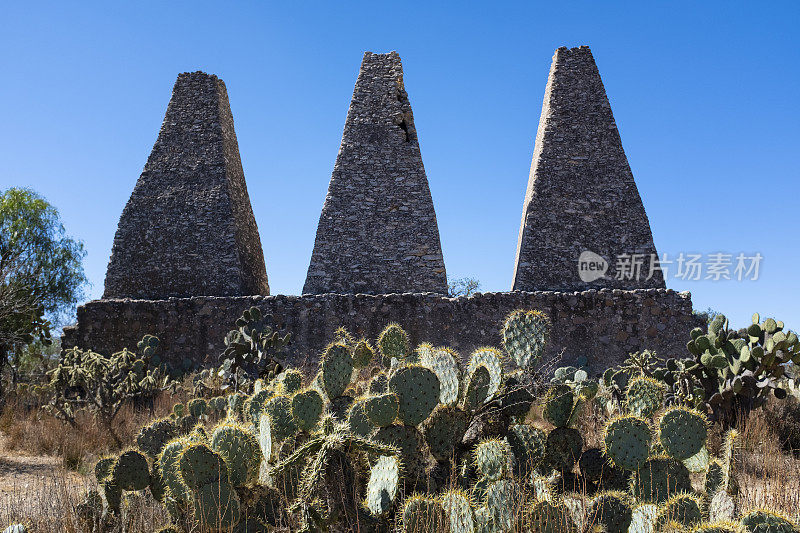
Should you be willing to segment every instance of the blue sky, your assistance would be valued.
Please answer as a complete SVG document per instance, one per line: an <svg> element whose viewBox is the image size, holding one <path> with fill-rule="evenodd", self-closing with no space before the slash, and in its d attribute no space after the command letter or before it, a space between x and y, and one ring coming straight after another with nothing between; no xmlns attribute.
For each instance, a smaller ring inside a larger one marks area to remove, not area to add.
<svg viewBox="0 0 800 533"><path fill-rule="evenodd" d="M0 90L4 127L0 131L0 187L31 186L59 208L68 231L86 244L90 296L99 298L117 221L156 138L176 74L200 69L219 75L227 84L248 188L259 227L272 293L299 294L363 51L399 51L437 214L449 277L476 276L485 292L510 289L519 223L543 94L553 51L560 46L590 45L597 61L650 222L659 253L761 253L764 257L758 282L668 280L669 288L692 291L695 308L713 307L728 314L736 326L745 324L754 310L784 320L789 326L800 327L797 231L800 125L799 2L684 2L452 2L141 2L131 3L5 3L0 16Z"/></svg>

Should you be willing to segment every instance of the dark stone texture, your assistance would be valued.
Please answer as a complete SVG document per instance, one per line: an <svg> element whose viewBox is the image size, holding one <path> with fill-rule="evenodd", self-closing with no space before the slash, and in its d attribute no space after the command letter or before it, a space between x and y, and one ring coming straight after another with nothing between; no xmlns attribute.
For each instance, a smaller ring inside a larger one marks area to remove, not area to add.
<svg viewBox="0 0 800 533"><path fill-rule="evenodd" d="M665 287L663 276L658 268L650 280L643 279L648 276L651 255L656 253L648 220L628 163L601 78L589 47L560 48L555 52L545 93L521 222L513 289L526 291L547 290L571 291L605 287L628 289ZM582 281L578 273L578 256L586 250L599 254L609 263L609 271L605 277L589 282ZM614 271L618 254L645 254L643 278L617 280Z"/></svg>
<svg viewBox="0 0 800 533"><path fill-rule="evenodd" d="M120 219L106 276L104 298L129 298L155 299L204 295L223 296L268 295L269 291L263 253L247 190L225 84L215 76L196 71L179 75L156 143Z"/></svg>
<svg viewBox="0 0 800 533"><path fill-rule="evenodd" d="M451 346L465 357L475 348L486 345L500 345L500 326L507 314L516 308L541 309L552 318L554 326L546 357L569 362L582 355L586 356L592 369L597 372L622 361L631 351L654 349L663 356L684 355L689 330L702 324L692 314L691 295L663 289L645 289L629 291L603 289L580 292L520 292L476 294L470 297L449 298L430 293L391 294L387 295L341 294L224 298L202 297L154 301L138 300L102 300L90 302L78 308L78 326L65 328L62 347L78 346L106 353L133 346L146 333L160 337L166 355L177 362L187 358L197 361L215 361L224 348L223 339L242 311L254 305L271 314L277 326L292 334L290 349L293 364L314 363L339 326L344 326L358 336L374 339L388 322L396 321L407 330L414 345L423 342Z"/></svg>
<svg viewBox="0 0 800 533"><path fill-rule="evenodd" d="M404 87L401 61L398 53L378 54L367 52L364 56L347 117L342 140L319 223L303 294L342 293L360 293L379 294L409 292L447 293L447 282L437 223L430 191L422 160L409 99Z"/></svg>

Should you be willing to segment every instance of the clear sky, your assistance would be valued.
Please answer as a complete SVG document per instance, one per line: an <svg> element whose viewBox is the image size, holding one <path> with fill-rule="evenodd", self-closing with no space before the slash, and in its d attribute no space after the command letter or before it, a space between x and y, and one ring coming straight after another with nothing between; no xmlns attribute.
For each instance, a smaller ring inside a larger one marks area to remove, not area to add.
<svg viewBox="0 0 800 533"><path fill-rule="evenodd" d="M669 278L668 288L692 291L695 308L724 311L738 327L755 311L782 319L793 329L800 329L797 229L800 128L800 4L796 2L593 2L562 2L150 2L5 2L0 13L0 101L3 107L0 135L0 189L25 185L41 193L59 209L68 231L86 243L90 297L99 297L118 219L158 134L176 74L200 69L220 76L227 85L249 192L260 231L272 293L298 294L303 286L317 225L363 51L399 51L437 214L448 276L479 278L484 292L510 289L522 206L545 85L553 52L560 46L590 45L598 64L653 231L656 246L660 253L762 253L759 281L692 281Z"/></svg>

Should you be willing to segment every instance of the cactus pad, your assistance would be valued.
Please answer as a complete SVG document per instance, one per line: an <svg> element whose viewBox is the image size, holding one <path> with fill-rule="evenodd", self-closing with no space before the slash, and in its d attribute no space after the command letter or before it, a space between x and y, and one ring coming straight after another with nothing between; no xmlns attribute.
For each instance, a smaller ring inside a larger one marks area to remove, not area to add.
<svg viewBox="0 0 800 533"><path fill-rule="evenodd" d="M490 386L490 373L488 369L485 365L481 364L476 367L470 374L465 390L463 403L463 407L466 411L473 412L485 402L488 397Z"/></svg>
<svg viewBox="0 0 800 533"><path fill-rule="evenodd" d="M195 418L199 418L206 414L207 408L207 404L205 400L201 398L196 398L189 401L187 405L188 409L189 415Z"/></svg>
<svg viewBox="0 0 800 533"><path fill-rule="evenodd" d="M631 471L638 469L646 460L649 454L649 446L652 436L651 429L644 419L632 416L623 416L611 420L606 426L604 433L604 447L605 453L617 467Z"/></svg>
<svg viewBox="0 0 800 533"><path fill-rule="evenodd" d="M168 418L155 420L142 428L136 438L137 447L152 458L156 458L165 445L178 435L178 428L175 422Z"/></svg>
<svg viewBox="0 0 800 533"><path fill-rule="evenodd" d="M379 516L383 515L389 511L393 505L398 491L400 476L400 463L397 457L391 456L380 456L370 470L370 475L367 484L365 505L374 516Z"/></svg>
<svg viewBox="0 0 800 533"><path fill-rule="evenodd" d="M331 400L344 394L345 391L351 380L353 372L353 362L348 347L342 344L331 344L326 348L322 358L321 367L321 383L325 393Z"/></svg>
<svg viewBox="0 0 800 533"><path fill-rule="evenodd" d="M625 399L627 411L636 416L649 418L653 416L658 409L662 406L666 389L664 384L652 378L644 376L637 376L629 381Z"/></svg>
<svg viewBox="0 0 800 533"><path fill-rule="evenodd" d="M460 368L458 362L459 359L457 354L448 348L436 348L438 349L418 351L420 364L432 370L438 377L440 384L440 394L439 403L443 405L453 405L458 401L460 392Z"/></svg>
<svg viewBox="0 0 800 533"><path fill-rule="evenodd" d="M519 368L527 368L537 363L543 354L550 333L551 325L550 321L546 314L535 310L528 311L517 310L509 314L505 321L501 332L504 349L512 358Z"/></svg>
<svg viewBox="0 0 800 533"><path fill-rule="evenodd" d="M709 462L708 467L705 474L704 487L706 494L711 495L715 494L723 485L724 473L723 465L717 460L715 459Z"/></svg>
<svg viewBox="0 0 800 533"><path fill-rule="evenodd" d="M467 413L456 407L448 407L439 405L423 424L421 429L433 457L439 461L449 460L455 452L456 446L460 443L467 428L469 420Z"/></svg>
<svg viewBox="0 0 800 533"><path fill-rule="evenodd" d="M302 388L303 375L302 372L296 369L287 369L282 373L280 382L284 393L290 395L298 391Z"/></svg>
<svg viewBox="0 0 800 533"><path fill-rule="evenodd" d="M376 442L396 447L400 452L401 462L403 466L403 470L408 477L413 479L422 473L425 467L425 457L423 453L424 447L424 441L420 432L414 427L398 425L392 425L378 429L373 438Z"/></svg>
<svg viewBox="0 0 800 533"><path fill-rule="evenodd" d="M394 393L384 393L365 398L364 401L364 411L371 424L377 427L383 427L391 425L398 416L399 408L399 401L398 396Z"/></svg>
<svg viewBox="0 0 800 533"><path fill-rule="evenodd" d="M122 490L133 491L137 491L145 489L149 485L150 479L149 466L146 458L142 453L137 450L127 450L120 455L114 464L112 470L111 477L114 481Z"/></svg>
<svg viewBox="0 0 800 533"><path fill-rule="evenodd" d="M592 527L599 528L608 533L627 533L632 520L633 511L631 498L626 494L621 492L611 491L598 494L592 501L588 511L588 522Z"/></svg>
<svg viewBox="0 0 800 533"><path fill-rule="evenodd" d="M505 438L513 452L515 473L522 477L527 477L542 461L545 455L547 434L542 430L526 424L519 424L510 426Z"/></svg>
<svg viewBox="0 0 800 533"><path fill-rule="evenodd" d="M659 440L666 453L677 460L685 460L700 452L706 442L707 430L707 419L697 411L682 407L673 407L662 415L659 422Z"/></svg>
<svg viewBox="0 0 800 533"><path fill-rule="evenodd" d="M292 414L292 400L286 396L274 396L266 401L263 408L263 412L269 416L272 438L273 441L279 443L292 434L297 430Z"/></svg>
<svg viewBox="0 0 800 533"><path fill-rule="evenodd" d="M236 493L230 483L211 483L203 485L196 490L193 498L195 519L206 528L213 531L227 531L241 521L241 506Z"/></svg>
<svg viewBox="0 0 800 533"><path fill-rule="evenodd" d="M632 492L638 500L647 502L662 503L672 496L682 492L690 492L692 488L689 471L682 463L666 456L657 456L647 460L640 469L635 472L632 481Z"/></svg>
<svg viewBox="0 0 800 533"><path fill-rule="evenodd" d="M368 341L362 339L354 346L352 353L352 358L353 366L357 369L367 367L372 361L374 357L374 350Z"/></svg>
<svg viewBox="0 0 800 533"><path fill-rule="evenodd" d="M416 426L425 420L437 405L440 397L440 386L438 378L434 372L420 365L413 364L397 369L389 378L389 389L396 394L399 400L398 418L406 425Z"/></svg>
<svg viewBox="0 0 800 533"><path fill-rule="evenodd" d="M798 525L794 523L788 518L780 514L764 509L756 509L748 512L742 516L741 520L742 524L749 533L796 533L798 530Z"/></svg>
<svg viewBox="0 0 800 533"><path fill-rule="evenodd" d="M447 528L446 516L443 508L438 500L424 495L414 494L405 498L402 509L401 514L402 533L439 533Z"/></svg>
<svg viewBox="0 0 800 533"><path fill-rule="evenodd" d="M549 389L544 401L543 412L543 417L549 422L557 427L564 427L568 425L573 410L574 402L574 397L572 388L565 384L555 384Z"/></svg>
<svg viewBox="0 0 800 533"><path fill-rule="evenodd" d="M303 431L311 431L318 423L322 415L324 407L323 398L317 390L313 389L309 389L297 393L292 397L291 408L292 417L297 428Z"/></svg>
<svg viewBox="0 0 800 533"><path fill-rule="evenodd" d="M479 365L484 365L489 372L490 381L487 398L493 397L498 391L502 383L502 356L498 349L488 347L484 347L476 349L472 354L468 362L466 374L471 376L475 370Z"/></svg>
<svg viewBox="0 0 800 533"><path fill-rule="evenodd" d="M183 449L179 461L180 474L184 483L194 491L207 484L218 484L223 481L226 485L228 481L227 467L221 455L215 452L207 445L203 443L191 443Z"/></svg>
<svg viewBox="0 0 800 533"><path fill-rule="evenodd" d="M382 357L382 364L389 367L392 357L401 361L410 355L410 345L408 337L405 331L397 323L391 323L385 327L378 337L378 348Z"/></svg>
<svg viewBox="0 0 800 533"><path fill-rule="evenodd" d="M525 523L531 533L568 533L576 530L571 518L569 510L563 501L537 500L530 504L525 510Z"/></svg>
<svg viewBox="0 0 800 533"><path fill-rule="evenodd" d="M546 443L545 459L550 466L554 469L562 472L571 470L579 459L583 446L583 439L579 431L573 428L560 427L562 428L556 428L549 432Z"/></svg>
<svg viewBox="0 0 800 533"><path fill-rule="evenodd" d="M449 490L440 495L440 502L448 521L449 529L449 533L473 533L475 525L473 509L468 494L460 490Z"/></svg>
<svg viewBox="0 0 800 533"><path fill-rule="evenodd" d="M354 434L363 437L367 437L374 429L374 427L367 416L365 410L366 399L359 399L354 402L349 410L347 420L350 431Z"/></svg>
<svg viewBox="0 0 800 533"><path fill-rule="evenodd" d="M488 480L493 481L501 479L507 470L511 457L511 451L505 440L497 439L488 439L479 443L476 447L474 451L475 464L482 477Z"/></svg>
<svg viewBox="0 0 800 533"><path fill-rule="evenodd" d="M211 448L222 456L227 466L230 483L235 486L242 486L256 479L261 461L262 455L258 439L251 433L241 426L232 424L220 424L213 430L211 438Z"/></svg>
<svg viewBox="0 0 800 533"><path fill-rule="evenodd" d="M676 522L682 526L687 527L699 524L703 517L701 508L703 504L698 497L688 493L681 493L673 496L666 501L660 508L656 520L656 528L672 521Z"/></svg>

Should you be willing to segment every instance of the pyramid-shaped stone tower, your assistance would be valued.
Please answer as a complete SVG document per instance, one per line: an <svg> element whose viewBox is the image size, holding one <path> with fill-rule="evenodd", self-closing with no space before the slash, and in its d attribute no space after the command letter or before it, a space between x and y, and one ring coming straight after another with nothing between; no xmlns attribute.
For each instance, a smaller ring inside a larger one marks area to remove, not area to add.
<svg viewBox="0 0 800 533"><path fill-rule="evenodd" d="M171 297L269 295L265 265L260 239L247 190L225 84L215 76L199 72L179 74L156 143L120 219L106 276L104 298L162 299Z"/></svg>
<svg viewBox="0 0 800 533"><path fill-rule="evenodd" d="M319 223L313 252L303 292L307 294L336 293L361 293L378 294L404 292L424 292L447 293L447 283L436 217L422 160L409 99L404 87L401 61L398 53L378 54L367 52L364 56L345 124L342 140Z"/></svg>
<svg viewBox="0 0 800 533"><path fill-rule="evenodd" d="M554 56L545 92L519 234L513 289L528 291L544 290L571 291L605 287L627 289L665 287L664 279L657 267L649 280L651 255L656 253L649 222L628 163L606 93L591 52L587 46L572 49L559 48ZM605 260L608 269L604 276L592 280L594 272L602 273L602 260L590 254L597 254ZM582 263L584 277L579 272L579 257L594 260L594 266ZM617 258L622 255L630 258L621 260L627 267L617 269ZM641 262L637 278L635 265Z"/></svg>

